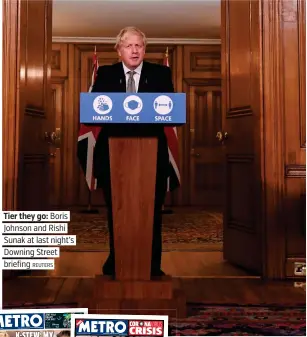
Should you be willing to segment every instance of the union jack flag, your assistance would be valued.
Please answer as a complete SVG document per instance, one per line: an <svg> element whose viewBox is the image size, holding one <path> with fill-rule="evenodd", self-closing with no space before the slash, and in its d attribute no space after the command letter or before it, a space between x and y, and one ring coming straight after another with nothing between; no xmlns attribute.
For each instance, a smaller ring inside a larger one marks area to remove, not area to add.
<svg viewBox="0 0 307 337"><path fill-rule="evenodd" d="M167 187L167 191L172 191L176 189L176 188L180 186L180 182L179 161L179 156L178 141L177 128L175 127L165 127L164 130L167 139L170 164L170 173L168 178ZM168 48L167 48L164 59L164 65L169 66L168 52Z"/></svg>
<svg viewBox="0 0 307 337"><path fill-rule="evenodd" d="M93 174L93 157L94 149L96 141L101 129L101 126L88 126L81 124L80 127L78 136L77 153L81 168L85 176L87 185L90 191L96 190L97 186L97 181ZM89 90L91 92L96 79L98 67L99 67L97 54L96 51L96 46L95 51L93 57L93 65L91 83Z"/></svg>

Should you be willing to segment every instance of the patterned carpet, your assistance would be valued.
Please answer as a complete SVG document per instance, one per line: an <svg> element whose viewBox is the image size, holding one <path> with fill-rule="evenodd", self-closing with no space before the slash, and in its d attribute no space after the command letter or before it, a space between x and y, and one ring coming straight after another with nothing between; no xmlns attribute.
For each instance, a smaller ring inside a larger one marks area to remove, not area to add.
<svg viewBox="0 0 307 337"><path fill-rule="evenodd" d="M181 213L167 214L163 215L163 251L179 251L183 250L200 251L221 251L223 238L222 223L222 214L217 212L198 211L193 213ZM70 221L68 225L70 235L77 235L77 246L68 247L61 247L61 251L108 251L108 234L106 216L105 214L81 214L73 213Z"/></svg>
<svg viewBox="0 0 307 337"><path fill-rule="evenodd" d="M239 336L306 336L306 307L296 307L292 308L286 307L275 307L227 306L213 306L209 307L201 304L197 305L194 304L189 308L190 312L189 318L175 321L170 321L169 328L169 336L230 336L234 335Z"/></svg>

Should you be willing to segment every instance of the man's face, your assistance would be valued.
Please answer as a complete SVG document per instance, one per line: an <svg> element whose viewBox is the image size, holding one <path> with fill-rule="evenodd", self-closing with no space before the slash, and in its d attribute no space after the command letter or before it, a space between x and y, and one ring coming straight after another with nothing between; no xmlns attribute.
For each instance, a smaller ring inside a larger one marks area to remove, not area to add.
<svg viewBox="0 0 307 337"><path fill-rule="evenodd" d="M118 53L121 58L121 59L128 68L132 70L136 69L141 63L143 61L145 53L145 48L142 37L134 33L126 33L123 38L122 42L120 45L118 49Z"/></svg>

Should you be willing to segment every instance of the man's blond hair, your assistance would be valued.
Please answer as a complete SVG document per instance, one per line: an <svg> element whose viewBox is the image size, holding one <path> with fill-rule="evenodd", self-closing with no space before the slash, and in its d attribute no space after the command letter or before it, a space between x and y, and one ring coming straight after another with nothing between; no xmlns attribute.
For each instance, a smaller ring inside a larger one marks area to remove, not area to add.
<svg viewBox="0 0 307 337"><path fill-rule="evenodd" d="M146 47L147 41L145 34L139 29L137 27L129 26L122 29L117 36L116 39L115 49L117 50L122 42L126 33L130 33L138 35L143 39L144 47Z"/></svg>

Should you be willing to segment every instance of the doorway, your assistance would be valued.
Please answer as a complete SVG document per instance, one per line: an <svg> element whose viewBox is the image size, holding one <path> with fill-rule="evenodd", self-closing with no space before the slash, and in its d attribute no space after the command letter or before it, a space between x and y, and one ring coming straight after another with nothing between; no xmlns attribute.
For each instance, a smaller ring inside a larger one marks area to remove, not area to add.
<svg viewBox="0 0 307 337"><path fill-rule="evenodd" d="M165 255L171 273L183 274L182 264L184 254L190 255L185 263L188 269L197 255L199 260L191 275L198 276L209 270L207 262L212 260L216 271L216 263L223 266L219 269L224 270L223 251L223 236L222 217L224 186L223 175L223 149L215 134L222 129L221 64L221 45L217 39L200 38L200 26L196 33L192 31L186 33L198 38L188 37L174 39L162 37L154 40L148 45L147 60L152 62L163 63L167 49L176 91L187 93L188 121L186 126L177 130L180 144L182 187L169 196L166 206L174 209L174 214L164 216L169 225L168 239L174 231L178 233L173 242L168 242ZM113 45L106 39L77 36L69 36L53 36L53 42L51 46L51 80L52 96L48 108L51 125L48 130L54 131L58 142L49 147L50 154L49 159L50 178L49 191L50 202L54 208L76 210L76 227L70 226L81 238L83 232L81 227L88 229L90 224L101 221L95 215L80 219L79 210L88 206L89 195L85 180L75 155L78 130L78 96L80 91L89 91L93 53L96 45L100 65L113 63L118 61L117 53L113 50ZM60 17L67 14L68 4L62 1L53 1L53 18L58 7L58 22L64 22ZM103 206L103 200L100 191L94 191L91 195L91 205L97 208ZM88 260L88 252L80 248L75 252L67 251L63 248L61 257L82 253ZM195 231L184 237L186 246L178 245L178 236L191 231ZM227 266L226 271L231 270L235 273L236 268ZM71 15L77 12L75 7ZM98 263L95 272L100 268ZM242 270L239 274L246 274ZM77 3L84 6L82 2Z"/></svg>
<svg viewBox="0 0 307 337"><path fill-rule="evenodd" d="M200 27L197 34L189 31L190 37L165 38L166 33L157 39L151 39L147 49L146 61L164 64L167 50L169 64L172 69L176 91L187 93L188 124L178 129L178 133L181 162L180 168L182 187L169 195L165 207L170 208L175 214L164 215L165 240L164 245L166 270L179 276L185 274L197 276L214 274L249 275L245 272L224 262L223 255L223 241L224 161L223 147L216 134L222 130L221 63L221 45L219 39L198 38ZM69 36L53 36L52 80L54 84L54 92L61 90L54 100L58 99L58 103L54 105L54 115L65 116L65 122L58 117L58 127L67 135L77 135L78 115L78 87L82 91L88 91L91 82L93 53L96 47L99 65L104 65L118 62L118 57L109 38L74 36L71 32ZM57 190L62 199L61 207L70 207L77 213L88 206L89 195L84 176L76 159L73 155L76 151L76 137L63 137L62 147L67 153L62 150L57 160L58 167L64 167L73 180L64 179ZM105 226L105 219L101 216L76 214L74 222L69 225L79 236L85 248L90 228L98 222ZM94 247L102 246L108 242L105 233L99 242L93 227L93 234L91 244L91 252L85 252L80 244L74 253L64 247L62 251L67 257L66 265L70 264L70 254L85 254L87 261L92 253L100 261L96 263L95 272L99 272L103 257L94 251ZM103 211L104 202L99 190L90 193L90 207ZM58 18L53 21L58 22L67 9L67 5L58 3ZM103 7L106 12L113 11L108 7ZM53 29L59 33L61 26ZM124 21L119 23L119 27L123 27ZM192 261L197 262L193 270ZM217 9L220 16L220 4ZM112 37L118 32L114 30ZM169 30L164 26L163 31ZM82 229L80 223L84 223ZM64 271L67 267L61 267Z"/></svg>

